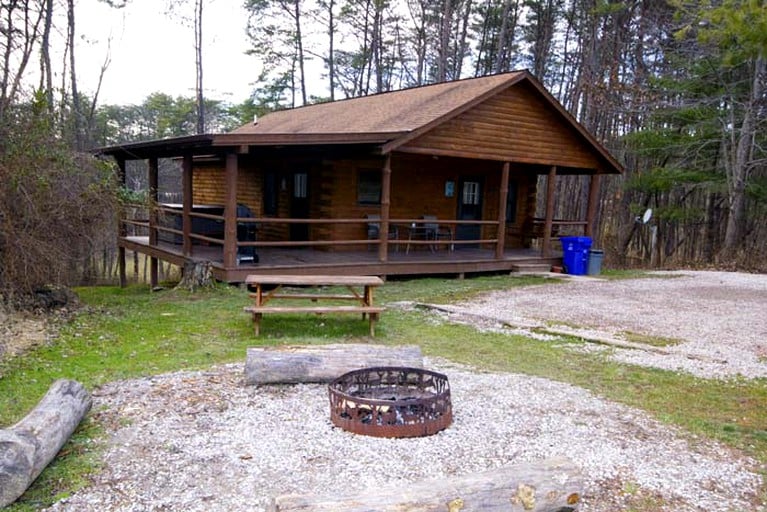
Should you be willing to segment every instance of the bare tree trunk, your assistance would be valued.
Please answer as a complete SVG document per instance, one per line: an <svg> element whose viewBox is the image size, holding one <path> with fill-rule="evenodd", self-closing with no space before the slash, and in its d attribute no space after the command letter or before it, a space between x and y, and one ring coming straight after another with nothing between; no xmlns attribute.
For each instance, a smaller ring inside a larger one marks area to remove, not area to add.
<svg viewBox="0 0 767 512"><path fill-rule="evenodd" d="M84 149L82 125L82 120L80 100L77 82L76 64L75 55L75 11L74 0L67 0L67 42L69 49L70 80L72 107L73 125L75 141L75 147L78 151Z"/></svg>
<svg viewBox="0 0 767 512"><path fill-rule="evenodd" d="M44 91L46 99L49 114L53 116L54 110L53 88L52 81L52 68L50 54L50 36L53 18L53 0L45 0L45 14L41 46L41 67L40 90Z"/></svg>
<svg viewBox="0 0 767 512"><path fill-rule="evenodd" d="M765 58L761 56L755 60L753 74L750 100L746 106L737 143L732 157L728 175L729 201L729 213L725 235L723 248L725 256L731 255L742 241L744 231L746 212L746 188L748 181L755 140L755 112L763 94L765 75L767 68Z"/></svg>
<svg viewBox="0 0 767 512"><path fill-rule="evenodd" d="M203 82L203 68L202 53L203 43L202 39L203 35L202 25L203 19L203 8L204 0L195 0L194 33L195 31L195 44L196 86L197 120L196 126L197 134L201 134L205 133L205 112Z"/></svg>

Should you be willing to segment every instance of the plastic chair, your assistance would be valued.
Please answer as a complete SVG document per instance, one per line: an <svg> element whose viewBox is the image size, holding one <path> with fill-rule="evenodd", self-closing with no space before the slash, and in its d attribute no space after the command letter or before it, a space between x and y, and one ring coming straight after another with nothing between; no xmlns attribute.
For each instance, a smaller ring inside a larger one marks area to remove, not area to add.
<svg viewBox="0 0 767 512"><path fill-rule="evenodd" d="M380 237L380 215L374 214L369 214L365 216L368 220L374 222L368 222L367 227L367 236L368 240L378 240ZM397 226L389 225L388 240L397 240L399 237ZM399 244L395 244L395 251L398 252L399 248Z"/></svg>
<svg viewBox="0 0 767 512"><path fill-rule="evenodd" d="M448 226L441 226L436 222L424 222L423 224L426 234L426 239L438 242L441 240L448 240L452 242L453 238L452 229ZM424 215L420 218L427 221L435 221L438 219L433 215ZM450 251L454 250L454 244L450 243L448 247ZM434 244L438 247L440 244Z"/></svg>

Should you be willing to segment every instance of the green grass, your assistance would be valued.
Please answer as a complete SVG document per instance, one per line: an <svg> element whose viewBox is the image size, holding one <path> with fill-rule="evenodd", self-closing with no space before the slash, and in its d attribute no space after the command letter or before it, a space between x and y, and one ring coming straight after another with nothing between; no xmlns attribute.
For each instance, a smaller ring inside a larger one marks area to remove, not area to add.
<svg viewBox="0 0 767 512"><path fill-rule="evenodd" d="M354 316L321 317L306 315L266 315L262 322L262 337L254 339L250 319L241 309L248 301L244 289L222 286L193 294L173 290L151 293L147 287L81 289L77 291L88 307L76 315L55 341L0 364L0 425L11 425L31 409L57 377L79 379L89 390L110 381L244 360L245 348L257 345L367 341L367 323ZM427 355L444 357L491 371L516 372L548 378L580 386L609 399L643 409L661 421L678 426L695 435L719 440L763 461L767 461L767 384L764 380L709 381L682 374L615 363L598 354L567 350L567 346L584 343L574 338L555 345L526 338L476 330L468 326L443 323L426 311L389 310L378 324L376 342L385 344L418 343ZM98 442L101 430L96 420L87 419L61 453L11 511L35 510L64 496L86 483L90 473L98 470ZM442 303L467 299L484 291L523 285L543 284L555 286L558 281L527 277L493 276L462 280L422 279L411 281L390 281L377 290L376 303L403 301Z"/></svg>

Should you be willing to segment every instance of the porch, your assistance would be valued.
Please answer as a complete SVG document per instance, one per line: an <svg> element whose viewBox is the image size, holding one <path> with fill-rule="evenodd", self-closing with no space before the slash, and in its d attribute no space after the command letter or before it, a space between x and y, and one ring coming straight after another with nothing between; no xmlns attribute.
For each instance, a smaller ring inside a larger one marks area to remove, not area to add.
<svg viewBox="0 0 767 512"><path fill-rule="evenodd" d="M161 241L151 246L148 236L129 236L121 239L121 247L181 266L188 261L211 261L214 277L225 282L244 282L247 276L253 274L304 274L347 275L351 274L389 276L446 275L462 276L468 273L499 272L512 272L521 267L561 265L561 254L556 251L549 257L542 256L540 250L532 248L507 249L498 257L494 249L472 247L451 250L444 248L433 250L422 244L406 253L404 249L390 251L386 262L380 261L377 248L362 247L343 251L330 251L309 247L258 247L258 263L244 262L228 269L224 264L223 247L216 245L195 245L192 254L185 256L181 245Z"/></svg>

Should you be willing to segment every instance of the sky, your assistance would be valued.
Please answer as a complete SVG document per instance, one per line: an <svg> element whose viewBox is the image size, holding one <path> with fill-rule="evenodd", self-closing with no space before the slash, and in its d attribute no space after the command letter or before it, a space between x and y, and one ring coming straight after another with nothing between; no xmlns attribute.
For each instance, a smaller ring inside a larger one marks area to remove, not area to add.
<svg viewBox="0 0 767 512"><path fill-rule="evenodd" d="M99 98L99 104L139 104L152 92L161 92L176 96L195 96L195 76L194 33L191 21L186 24L165 14L166 0L129 0L127 7L120 9L111 8L98 0L79 0L76 5L76 28L78 36L76 62L79 89L90 96L97 89L99 72L108 53L111 57L111 62L104 76ZM207 98L237 103L244 101L252 93L252 84L259 74L259 64L256 58L244 55L249 46L246 34L247 14L242 7L243 0L210 0L204 5L203 18L203 75L205 94ZM190 5L184 12L191 12L194 1L186 0Z"/></svg>

